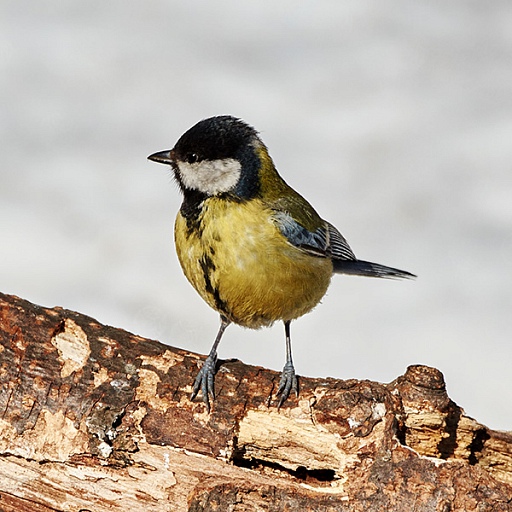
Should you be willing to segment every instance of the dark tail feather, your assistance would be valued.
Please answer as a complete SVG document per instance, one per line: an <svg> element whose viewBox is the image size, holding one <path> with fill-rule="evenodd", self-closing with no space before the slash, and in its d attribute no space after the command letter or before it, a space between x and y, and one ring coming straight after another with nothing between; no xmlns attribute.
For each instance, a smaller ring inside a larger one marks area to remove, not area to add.
<svg viewBox="0 0 512 512"><path fill-rule="evenodd" d="M333 272L336 273L372 277L395 279L411 279L417 277L417 276L409 272L386 266L370 262L359 260L349 260L333 259Z"/></svg>

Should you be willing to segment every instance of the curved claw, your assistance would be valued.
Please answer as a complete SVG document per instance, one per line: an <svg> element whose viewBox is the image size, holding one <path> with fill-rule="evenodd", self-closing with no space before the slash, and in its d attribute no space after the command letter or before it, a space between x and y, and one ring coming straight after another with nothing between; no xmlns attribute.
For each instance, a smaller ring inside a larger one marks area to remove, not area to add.
<svg viewBox="0 0 512 512"><path fill-rule="evenodd" d="M194 400L200 389L202 394L202 398L208 412L210 412L210 403L209 398L211 395L212 401L215 399L214 380L216 369L217 357L209 355L206 359L196 377L191 396L191 400Z"/></svg>
<svg viewBox="0 0 512 512"><path fill-rule="evenodd" d="M284 367L282 372L277 394L280 398L278 404L278 409L282 406L289 396L291 391L295 392L296 396L298 396L298 380L296 376L294 367L292 363L287 362Z"/></svg>

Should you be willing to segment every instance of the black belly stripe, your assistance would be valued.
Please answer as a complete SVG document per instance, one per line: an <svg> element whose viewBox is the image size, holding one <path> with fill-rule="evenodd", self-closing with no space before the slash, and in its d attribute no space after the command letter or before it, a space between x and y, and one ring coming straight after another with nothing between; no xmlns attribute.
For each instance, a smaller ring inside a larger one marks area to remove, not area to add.
<svg viewBox="0 0 512 512"><path fill-rule="evenodd" d="M208 255L204 255L199 261L202 270L205 283L205 288L206 292L212 296L214 300L215 304L217 310L221 312L227 316L229 316L229 312L226 303L220 296L219 290L213 286L210 277L210 273L214 271L216 267L212 259Z"/></svg>

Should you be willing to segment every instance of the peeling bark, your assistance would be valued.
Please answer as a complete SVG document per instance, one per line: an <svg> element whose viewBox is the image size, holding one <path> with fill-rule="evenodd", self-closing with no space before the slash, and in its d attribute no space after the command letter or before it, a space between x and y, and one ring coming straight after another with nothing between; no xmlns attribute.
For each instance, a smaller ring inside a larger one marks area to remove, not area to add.
<svg viewBox="0 0 512 512"><path fill-rule="evenodd" d="M0 295L0 511L192 511L389 511L512 511L512 433L492 431L471 418L447 396L442 374L432 367L410 366L404 375L387 385L368 381L301 378L301 398L288 400L278 411L272 396L280 379L278 373L231 360L223 363L216 378L217 398L209 415L201 402L190 402L191 384L203 357L100 324L91 318L59 308L47 309L12 296Z"/></svg>

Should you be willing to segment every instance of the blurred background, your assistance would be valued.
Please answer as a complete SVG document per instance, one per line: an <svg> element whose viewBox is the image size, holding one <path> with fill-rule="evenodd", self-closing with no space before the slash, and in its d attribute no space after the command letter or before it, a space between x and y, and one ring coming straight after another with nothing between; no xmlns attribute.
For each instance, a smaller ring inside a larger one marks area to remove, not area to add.
<svg viewBox="0 0 512 512"><path fill-rule="evenodd" d="M183 132L202 118L225 113L241 117L258 129L283 177L345 235L358 257L418 273L416 282L396 282L337 276L318 309L291 325L295 364L299 375L391 381L412 364L434 365L444 373L450 396L475 418L493 428L512 431L512 4L507 0L492 2L390 1L220 1L120 0L79 2L0 0L0 290L49 307L58 305L90 315L99 321L194 352L208 353L218 327L218 319L184 279L175 255L171 229L181 198L167 168L145 160L148 154L171 147ZM280 370L284 363L284 331L280 325L255 332L231 326L222 341L219 356Z"/></svg>

